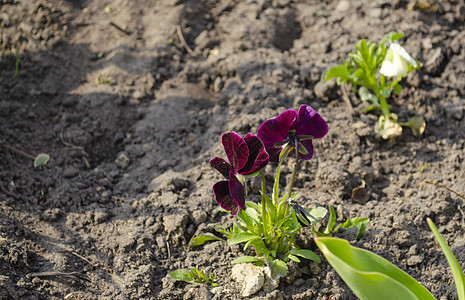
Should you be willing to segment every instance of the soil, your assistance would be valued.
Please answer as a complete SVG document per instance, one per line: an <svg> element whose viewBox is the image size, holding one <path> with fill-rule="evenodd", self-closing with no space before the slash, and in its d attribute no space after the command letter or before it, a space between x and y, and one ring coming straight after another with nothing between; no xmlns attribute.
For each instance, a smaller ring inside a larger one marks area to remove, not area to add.
<svg viewBox="0 0 465 300"><path fill-rule="evenodd" d="M211 187L221 177L207 162L213 156L224 156L220 136L223 132L256 133L258 125L288 108L298 109L301 104L311 105L329 122L329 135L315 142L315 158L301 165L296 185L302 207L336 206L339 222L351 217L370 217L368 229L359 241L354 240L355 232L338 232L338 236L349 239L353 245L373 251L396 264L427 287L439 299L455 299L455 286L446 261L426 224L426 217L432 218L462 265L465 260L465 222L463 198L432 185L417 185L428 179L465 194L465 54L465 1L402 1L204 0L117 1L1 0L0 5L0 141L32 155L47 153L52 158L46 167L34 169L32 160L0 147L0 299L239 299L240 289L231 279L231 260L242 254L242 248L215 241L193 249L186 246L193 236L210 231L208 223L232 224L234 218L217 210ZM393 143L382 140L376 130L377 115L363 113L363 105L351 94L353 110L342 99L341 88L332 80L325 83L321 77L328 68L344 61L361 37L375 42L392 29L406 33L401 44L425 66L402 81L402 94L389 100L402 121L417 113L424 114L428 126L420 139L407 131ZM319 265L306 261L290 266L290 274L274 292L258 292L255 299L356 299L352 292L324 260ZM219 287L214 289L203 285L172 281L170 271L197 265L217 275ZM365 181L369 200L361 204L351 200L351 192ZM300 243L316 251L309 230L300 236ZM283 188L291 175L291 162L282 169ZM270 182L275 168L269 164L266 169ZM257 181L251 181L251 191L257 193ZM19 62L18 75L14 76L17 57Z"/></svg>

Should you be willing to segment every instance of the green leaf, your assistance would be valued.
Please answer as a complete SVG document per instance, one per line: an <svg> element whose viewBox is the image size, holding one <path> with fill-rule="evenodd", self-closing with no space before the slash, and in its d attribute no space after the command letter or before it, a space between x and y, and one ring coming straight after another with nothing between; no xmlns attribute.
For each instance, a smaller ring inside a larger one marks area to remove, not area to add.
<svg viewBox="0 0 465 300"><path fill-rule="evenodd" d="M278 203L279 199L279 187L280 173L281 163L279 163L279 164L276 171L276 175L273 187L273 193L272 200L274 201L275 205Z"/></svg>
<svg viewBox="0 0 465 300"><path fill-rule="evenodd" d="M259 223L258 214L257 210L253 209L255 208L248 207L245 211L246 214L253 220L257 223Z"/></svg>
<svg viewBox="0 0 465 300"><path fill-rule="evenodd" d="M398 40L404 36L404 33L392 31L384 35L380 42L381 43L385 44L385 43L394 41Z"/></svg>
<svg viewBox="0 0 465 300"><path fill-rule="evenodd" d="M295 261L295 262L300 263L300 259L298 257L291 254L289 254L288 257L289 259Z"/></svg>
<svg viewBox="0 0 465 300"><path fill-rule="evenodd" d="M278 259L272 260L271 259L266 261L267 265L270 269L272 278L275 279L286 276L288 272L288 269L286 263L283 261Z"/></svg>
<svg viewBox="0 0 465 300"><path fill-rule="evenodd" d="M232 261L233 264L246 263L263 262L263 260L259 258L251 256L240 256Z"/></svg>
<svg viewBox="0 0 465 300"><path fill-rule="evenodd" d="M435 299L430 292L414 279L406 273L383 258L369 251L351 246L347 241L339 238L324 237L314 239L317 245L325 257L334 269L352 290L356 296L363 300L368 299L386 300L399 299L407 300L411 299L420 300L424 300Z"/></svg>
<svg viewBox="0 0 465 300"><path fill-rule="evenodd" d="M180 270L176 270L170 273L170 277L175 280L185 281L188 282L192 282L194 281L194 277L193 273L189 270L185 269L178 269Z"/></svg>
<svg viewBox="0 0 465 300"><path fill-rule="evenodd" d="M224 239L218 237L211 233L205 233L205 234L192 238L189 244L190 247L194 247L202 245L207 242L213 240L221 241L226 242Z"/></svg>
<svg viewBox="0 0 465 300"><path fill-rule="evenodd" d="M273 220L275 219L276 215L276 208L273 202L270 198L270 197L265 194L266 195L261 194L263 195L265 199L266 205L267 210L270 215L270 219Z"/></svg>
<svg viewBox="0 0 465 300"><path fill-rule="evenodd" d="M338 65L329 69L326 73L324 78L326 82L332 78L341 78L345 80L350 80L350 72L346 64L342 64Z"/></svg>
<svg viewBox="0 0 465 300"><path fill-rule="evenodd" d="M261 211L261 205L257 203L250 201L246 201L245 203L247 208L248 207L255 209L257 211Z"/></svg>
<svg viewBox="0 0 465 300"><path fill-rule="evenodd" d="M458 296L459 300L465 300L465 277L461 268L457 260L451 250L442 236L434 224L431 219L428 218L427 221L429 226L433 233L435 237L439 243L442 250L445 255L452 272L455 283Z"/></svg>
<svg viewBox="0 0 465 300"><path fill-rule="evenodd" d="M314 207L316 208L311 208L309 211L310 214L318 220L319 220L323 219L326 215L328 210L326 208L322 207Z"/></svg>
<svg viewBox="0 0 465 300"><path fill-rule="evenodd" d="M380 107L378 106L372 105L362 110L365 112L365 113L375 109L379 109Z"/></svg>
<svg viewBox="0 0 465 300"><path fill-rule="evenodd" d="M334 230L335 231L339 228L349 229L353 228L357 228L357 234L356 239L359 239L365 230L366 227L369 221L369 218L361 218L356 217L348 219L344 222L344 223L337 226Z"/></svg>
<svg viewBox="0 0 465 300"><path fill-rule="evenodd" d="M241 210L237 215L237 216L248 228L252 228L253 226L253 222L249 215L245 211L249 209L247 207L246 210Z"/></svg>
<svg viewBox="0 0 465 300"><path fill-rule="evenodd" d="M371 103L373 106L380 107L379 101L378 101L377 97L370 92L366 87L360 87L358 92L359 94L360 100Z"/></svg>
<svg viewBox="0 0 465 300"><path fill-rule="evenodd" d="M335 211L333 206L330 206L330 213L328 221L326 228L324 232L324 234L330 234L333 230L335 226L336 220L336 216Z"/></svg>
<svg viewBox="0 0 465 300"><path fill-rule="evenodd" d="M384 88L379 91L381 96L386 97L384 98L389 98L391 94L391 92L388 88Z"/></svg>
<svg viewBox="0 0 465 300"><path fill-rule="evenodd" d="M304 249L292 249L288 252L293 255L302 257L306 259L312 260L318 263L322 262L321 261L320 257L314 252L310 250Z"/></svg>
<svg viewBox="0 0 465 300"><path fill-rule="evenodd" d="M238 244L238 243L247 242L251 240L257 239L261 239L260 237L254 234L247 232L242 232L233 236L228 242L229 245Z"/></svg>
<svg viewBox="0 0 465 300"><path fill-rule="evenodd" d="M34 166L34 168L40 168L46 166L50 159L50 155L49 155L45 153L41 153L36 156L33 164Z"/></svg>
<svg viewBox="0 0 465 300"><path fill-rule="evenodd" d="M395 84L393 88L396 95L399 96L401 92L402 86L398 84Z"/></svg>

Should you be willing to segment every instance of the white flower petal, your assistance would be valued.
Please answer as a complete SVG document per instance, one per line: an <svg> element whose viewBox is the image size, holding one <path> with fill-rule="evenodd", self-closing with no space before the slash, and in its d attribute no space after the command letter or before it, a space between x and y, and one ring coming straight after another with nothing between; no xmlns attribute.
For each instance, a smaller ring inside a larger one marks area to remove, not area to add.
<svg viewBox="0 0 465 300"><path fill-rule="evenodd" d="M417 67L417 63L407 52L400 44L396 43L392 43L389 48L389 50L393 50L394 51L404 59L411 65L416 68Z"/></svg>
<svg viewBox="0 0 465 300"><path fill-rule="evenodd" d="M394 76L405 76L408 72L408 66L406 61L396 52L390 49L389 49L387 55L386 53L386 58L383 62L380 71L380 73L384 75L389 77Z"/></svg>

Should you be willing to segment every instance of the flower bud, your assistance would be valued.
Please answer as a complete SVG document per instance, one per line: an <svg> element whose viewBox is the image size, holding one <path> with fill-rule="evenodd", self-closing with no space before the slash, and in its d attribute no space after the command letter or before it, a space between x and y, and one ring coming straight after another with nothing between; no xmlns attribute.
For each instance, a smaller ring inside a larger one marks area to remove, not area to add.
<svg viewBox="0 0 465 300"><path fill-rule="evenodd" d="M380 133L383 139L389 139L397 137L401 135L402 133L402 127L401 125L397 123L397 115L396 115L392 113L387 116L387 117L383 115L380 116L378 121L380 128Z"/></svg>

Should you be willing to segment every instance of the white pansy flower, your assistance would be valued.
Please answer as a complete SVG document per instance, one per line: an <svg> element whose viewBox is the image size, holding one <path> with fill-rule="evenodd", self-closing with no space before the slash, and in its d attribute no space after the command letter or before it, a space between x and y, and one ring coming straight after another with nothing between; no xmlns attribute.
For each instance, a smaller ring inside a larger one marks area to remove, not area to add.
<svg viewBox="0 0 465 300"><path fill-rule="evenodd" d="M410 64L416 69L418 65L416 60L411 57L404 48L397 43L392 43L387 51L385 58L381 66L380 73L388 77L393 76L399 76L403 77L407 75L408 71L408 65Z"/></svg>

